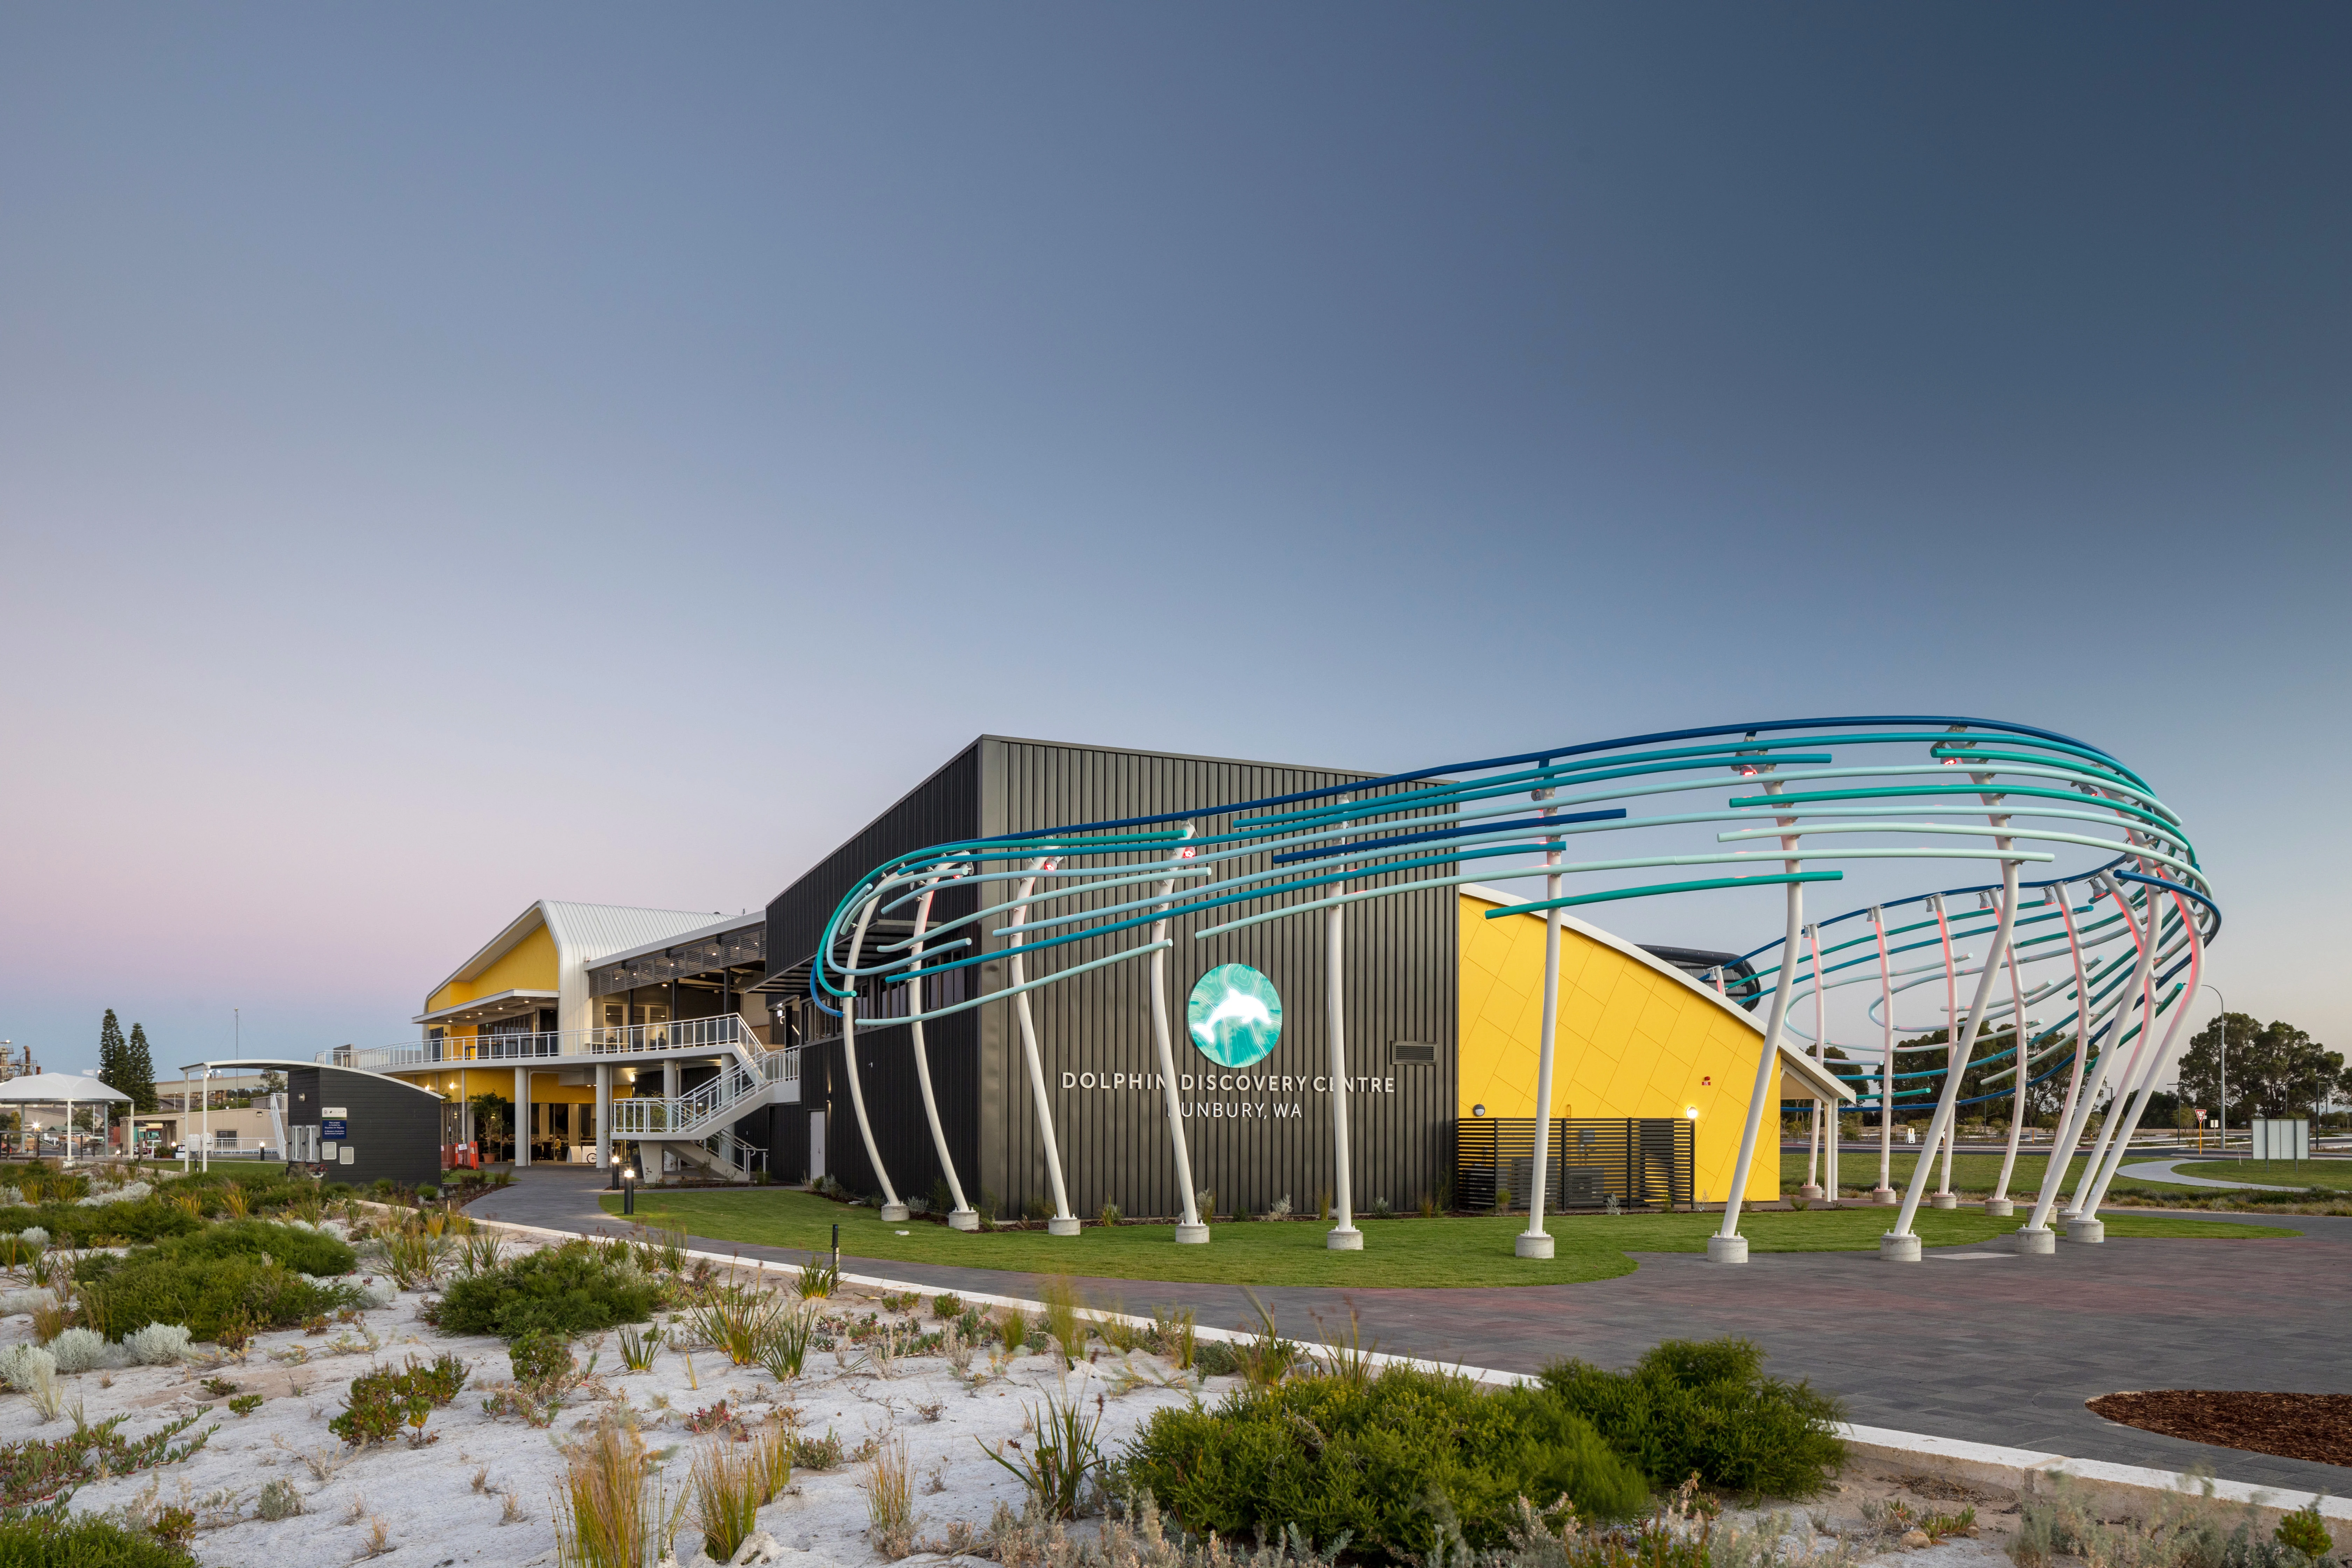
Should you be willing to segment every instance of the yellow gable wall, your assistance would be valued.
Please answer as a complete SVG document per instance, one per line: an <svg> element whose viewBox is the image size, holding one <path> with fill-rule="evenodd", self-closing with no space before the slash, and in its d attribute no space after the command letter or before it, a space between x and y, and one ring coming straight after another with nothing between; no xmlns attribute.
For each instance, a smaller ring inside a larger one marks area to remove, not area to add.
<svg viewBox="0 0 2352 1568"><path fill-rule="evenodd" d="M1728 1194L1762 1037L1760 1032L1685 984L1570 928L1563 927L1552 1116L1564 1118L1680 1117L1696 1105L1694 1189L1697 1196L1721 1202ZM1482 1103L1489 1116L1534 1116L1542 1000L1545 920L1538 914L1486 920L1494 903L1465 892L1459 898L1460 942L1459 1116ZM1778 1198L1777 1117L1767 1117L1766 1137L1750 1173L1747 1201ZM1780 1075L1776 1068L1768 1092L1777 1109Z"/></svg>
<svg viewBox="0 0 2352 1568"><path fill-rule="evenodd" d="M437 990L428 1000L425 1010L429 1012L509 989L556 991L559 987L559 959L552 935L542 923L534 929L472 981L453 981Z"/></svg>

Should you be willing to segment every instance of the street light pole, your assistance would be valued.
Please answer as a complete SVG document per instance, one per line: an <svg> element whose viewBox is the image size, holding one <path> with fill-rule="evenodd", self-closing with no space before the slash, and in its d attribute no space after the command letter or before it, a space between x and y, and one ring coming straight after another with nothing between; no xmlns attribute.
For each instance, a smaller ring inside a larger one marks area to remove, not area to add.
<svg viewBox="0 0 2352 1568"><path fill-rule="evenodd" d="M2228 1159L2226 1112L2226 1000L2218 988L2207 983L2200 989L2213 992L2222 1009L2217 1020L2217 1056L2220 1085L2217 1112L2220 1124L2220 1152L2222 1159Z"/></svg>

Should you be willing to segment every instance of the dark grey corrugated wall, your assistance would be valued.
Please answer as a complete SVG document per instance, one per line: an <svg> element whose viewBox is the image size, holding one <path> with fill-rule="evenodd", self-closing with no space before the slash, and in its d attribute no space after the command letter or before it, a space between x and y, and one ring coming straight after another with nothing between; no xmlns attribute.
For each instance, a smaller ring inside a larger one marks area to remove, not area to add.
<svg viewBox="0 0 2352 1568"><path fill-rule="evenodd" d="M1393 1092L1358 1092L1349 1100L1355 1191L1360 1212L1382 1197L1401 1210L1441 1194L1450 1176L1456 1005L1454 900L1449 889L1351 905L1346 920L1346 1007L1349 1072L1393 1085ZM1146 959L1106 969L1031 994L1073 1207L1089 1215L1109 1200L1129 1215L1169 1215L1179 1205L1161 1100L1149 1084L1154 1067ZM986 836L1154 814L1344 784L1363 774L985 737L979 743L980 831ZM1213 1191L1218 1213L1257 1213L1283 1196L1308 1213L1334 1182L1329 1099L1307 1088L1291 1091L1189 1092L1185 1130L1197 1184ZM1311 1079L1328 1071L1323 915L1313 913L1198 942L1192 931L1269 906L1252 902L1171 922L1167 991L1179 1074L1222 1070L1193 1048L1183 1029L1183 1004L1195 979L1219 963L1244 962L1271 977L1284 1002L1281 1043L1249 1076ZM1011 1004L980 1009L979 1177L971 1183L1013 1210L1048 1196L1042 1147ZM1079 942L1029 960L1031 976L1101 955L1110 945ZM1398 1065L1392 1048L1400 1041L1436 1045L1434 1064ZM982 967L986 985L1007 984L1002 960ZM1118 1087L1064 1087L1088 1073ZM1203 835L1225 830L1230 818L1201 818ZM1202 1114L1208 1105L1269 1114ZM1228 868L1265 868L1260 858Z"/></svg>

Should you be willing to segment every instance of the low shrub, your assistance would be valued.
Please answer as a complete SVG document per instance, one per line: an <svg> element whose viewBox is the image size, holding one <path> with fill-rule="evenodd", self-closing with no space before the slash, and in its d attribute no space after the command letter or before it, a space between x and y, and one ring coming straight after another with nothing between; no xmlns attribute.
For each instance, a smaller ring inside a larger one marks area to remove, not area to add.
<svg viewBox="0 0 2352 1568"><path fill-rule="evenodd" d="M88 1328L75 1327L66 1329L50 1340L45 1347L55 1359L58 1372L69 1374L89 1371L111 1369L127 1364L131 1358L123 1347L110 1343L100 1334Z"/></svg>
<svg viewBox="0 0 2352 1568"><path fill-rule="evenodd" d="M131 1531L102 1517L79 1515L61 1518L36 1517L0 1521L0 1568L196 1568L197 1560L180 1546Z"/></svg>
<svg viewBox="0 0 2352 1568"><path fill-rule="evenodd" d="M1845 1416L1842 1402L1801 1381L1792 1384L1764 1374L1761 1347L1740 1338L1704 1342L1665 1341L1650 1350L1629 1373L1612 1373L1578 1361L1558 1362L1542 1373L1542 1385L1567 1408L1589 1422L1657 1487L1672 1486L1695 1474L1707 1486L1753 1496L1803 1498L1818 1494L1847 1452L1835 1429Z"/></svg>
<svg viewBox="0 0 2352 1568"><path fill-rule="evenodd" d="M103 1333L124 1336L155 1323L184 1325L195 1340L218 1341L226 1331L298 1327L307 1319L361 1302L353 1286L308 1279L272 1258L250 1255L221 1257L181 1256L158 1248L134 1251L79 1290L79 1310L86 1323Z"/></svg>
<svg viewBox="0 0 2352 1568"><path fill-rule="evenodd" d="M1442 1516L1449 1510L1467 1543L1489 1549L1504 1542L1520 1496L1549 1502L1565 1495L1587 1519L1637 1515L1648 1503L1643 1479L1586 1421L1538 1389L1485 1390L1463 1377L1392 1366L1366 1380L1313 1375L1233 1392L1214 1411L1175 1406L1157 1412L1119 1458L1118 1479L1127 1488L1146 1491L1192 1531L1277 1539L1288 1526L1328 1548L1345 1534L1352 1554L1399 1563L1439 1550Z"/></svg>
<svg viewBox="0 0 2352 1568"><path fill-rule="evenodd" d="M0 1508L12 1513L37 1504L61 1503L84 1483L102 1478L129 1475L136 1470L170 1464L188 1458L205 1447L215 1428L208 1428L183 1444L173 1441L199 1417L194 1413L136 1440L123 1438L117 1430L128 1416L119 1415L81 1426L67 1436L0 1445Z"/></svg>
<svg viewBox="0 0 2352 1568"><path fill-rule="evenodd" d="M512 1341L535 1329L567 1336L605 1331L625 1323L646 1322L663 1300L662 1288L638 1269L625 1247L607 1247L583 1238L525 1255L499 1267L451 1281L442 1300L440 1329L453 1334L488 1333Z"/></svg>
<svg viewBox="0 0 2352 1568"><path fill-rule="evenodd" d="M187 1359L191 1353L193 1333L185 1325L159 1323L149 1324L124 1336L122 1343L133 1361L142 1365L160 1365L175 1364Z"/></svg>
<svg viewBox="0 0 2352 1568"><path fill-rule="evenodd" d="M398 1435L404 1426L413 1429L421 1447L423 1430L431 1410L447 1405L460 1391L468 1373L465 1363L446 1353L427 1365L412 1355L402 1369L379 1368L352 1379L343 1412L330 1421L330 1430L355 1447L385 1441Z"/></svg>
<svg viewBox="0 0 2352 1568"><path fill-rule="evenodd" d="M344 1240L324 1230L246 1218L205 1226L120 1257L100 1253L76 1261L75 1279L86 1282L104 1280L116 1270L153 1256L185 1261L238 1258L268 1258L299 1273L320 1277L346 1274L357 1266L357 1254Z"/></svg>
<svg viewBox="0 0 2352 1568"><path fill-rule="evenodd" d="M95 1246L98 1237L112 1237L131 1244L150 1243L200 1229L201 1220L159 1194L131 1202L84 1208L73 1203L0 1211L0 1231L40 1230L50 1242L77 1247Z"/></svg>

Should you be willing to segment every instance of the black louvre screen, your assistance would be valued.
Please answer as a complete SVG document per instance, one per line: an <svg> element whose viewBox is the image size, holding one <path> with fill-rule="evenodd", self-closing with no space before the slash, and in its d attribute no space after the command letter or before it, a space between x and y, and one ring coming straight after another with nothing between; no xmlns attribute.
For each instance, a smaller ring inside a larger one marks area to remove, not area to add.
<svg viewBox="0 0 2352 1568"><path fill-rule="evenodd" d="M1548 1210L1605 1209L1612 1197L1622 1209L1663 1208L1691 1204L1694 1175L1694 1129L1680 1118L1552 1120L1544 1204ZM1454 1189L1458 1206L1471 1211L1526 1210L1531 1194L1537 1121L1531 1118L1478 1118L1456 1122Z"/></svg>

